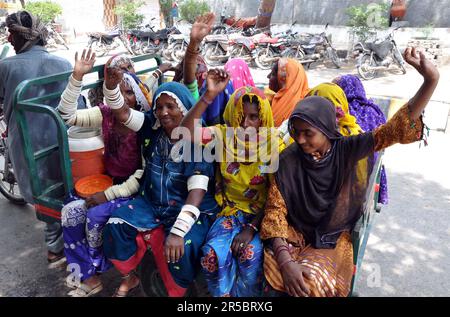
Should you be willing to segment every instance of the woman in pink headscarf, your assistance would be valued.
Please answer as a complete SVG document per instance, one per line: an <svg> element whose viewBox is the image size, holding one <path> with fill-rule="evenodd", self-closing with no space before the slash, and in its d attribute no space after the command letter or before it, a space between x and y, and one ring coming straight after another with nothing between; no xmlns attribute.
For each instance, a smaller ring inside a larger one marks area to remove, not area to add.
<svg viewBox="0 0 450 317"><path fill-rule="evenodd" d="M241 59L230 59L225 65L225 71L230 74L232 83L235 90L240 88L246 86L256 87L249 68L245 61Z"/></svg>

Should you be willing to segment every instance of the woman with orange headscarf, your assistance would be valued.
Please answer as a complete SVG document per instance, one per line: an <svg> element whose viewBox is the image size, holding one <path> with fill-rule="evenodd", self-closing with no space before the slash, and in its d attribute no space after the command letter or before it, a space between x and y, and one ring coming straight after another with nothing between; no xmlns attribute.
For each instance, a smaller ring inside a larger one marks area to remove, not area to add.
<svg viewBox="0 0 450 317"><path fill-rule="evenodd" d="M298 61L291 59L281 58L274 66L271 73L268 75L269 83L269 87L275 94L271 102L274 121L276 127L281 126L284 121L288 119L297 103L305 98L309 90L307 77L304 68Z"/></svg>

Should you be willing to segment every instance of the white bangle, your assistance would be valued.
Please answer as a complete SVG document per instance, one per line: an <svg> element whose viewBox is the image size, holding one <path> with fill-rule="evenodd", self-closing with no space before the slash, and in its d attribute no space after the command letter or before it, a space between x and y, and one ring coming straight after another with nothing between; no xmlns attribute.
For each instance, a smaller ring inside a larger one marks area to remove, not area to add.
<svg viewBox="0 0 450 317"><path fill-rule="evenodd" d="M196 206L192 205L187 205L189 204L185 205L181 208L181 213L183 213L183 211L187 211L191 213L195 216L195 221L199 218L200 214L200 211Z"/></svg>
<svg viewBox="0 0 450 317"><path fill-rule="evenodd" d="M107 89L105 81L103 85L103 90L106 102L106 103L111 109L115 109L116 110L122 108L124 104L124 99L120 91L120 90L119 86L112 90Z"/></svg>
<svg viewBox="0 0 450 317"><path fill-rule="evenodd" d="M188 191L189 192L195 189L201 189L205 191L209 190L208 189L209 179L210 178L204 175L194 175L189 178L187 183Z"/></svg>
<svg viewBox="0 0 450 317"><path fill-rule="evenodd" d="M128 120L127 121L123 123L126 127L135 132L138 132L142 127L144 123L145 119L145 114L139 111L133 110L135 109L130 109L129 116Z"/></svg>
<svg viewBox="0 0 450 317"><path fill-rule="evenodd" d="M195 222L193 218L191 216L187 215L187 217L189 217L193 220L187 219L186 220L190 222L187 222L179 218L178 217L172 228L170 232L183 238L185 237L185 236L190 230Z"/></svg>
<svg viewBox="0 0 450 317"><path fill-rule="evenodd" d="M183 238L184 238L186 234L190 231L192 227L195 223L200 215L200 212L198 208L192 205L184 205L173 226L170 232ZM192 213L193 214L195 218L192 217Z"/></svg>

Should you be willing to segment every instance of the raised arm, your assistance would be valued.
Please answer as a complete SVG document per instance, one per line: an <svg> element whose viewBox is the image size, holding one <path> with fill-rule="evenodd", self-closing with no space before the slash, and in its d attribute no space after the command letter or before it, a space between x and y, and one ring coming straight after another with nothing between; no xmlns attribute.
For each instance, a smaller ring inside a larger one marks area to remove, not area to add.
<svg viewBox="0 0 450 317"><path fill-rule="evenodd" d="M193 83L196 79L195 73L197 68L197 58L200 52L200 45L203 40L210 32L215 19L214 13L208 13L208 14L198 17L192 27L190 35L190 42L187 48L184 61L184 76L183 80L186 85Z"/></svg>
<svg viewBox="0 0 450 317"><path fill-rule="evenodd" d="M429 102L438 84L440 76L438 69L433 65L433 63L426 58L423 52L417 52L416 48L407 48L404 54L404 57L407 63L414 67L424 78L424 82L414 97L409 101L409 106L411 113L411 119L415 120L419 119L423 111Z"/></svg>
<svg viewBox="0 0 450 317"><path fill-rule="evenodd" d="M98 107L90 108L92 109L77 110L78 104L77 100L81 93L83 77L92 70L95 62L95 54L89 48L88 52L84 49L80 59L77 51L75 55L75 63L73 72L70 77L66 88L61 96L61 99L57 109L62 118L68 125L84 127L100 127L102 123L102 114Z"/></svg>
<svg viewBox="0 0 450 317"><path fill-rule="evenodd" d="M431 98L437 86L440 76L438 71L431 61L427 60L423 53L418 53L415 48L408 48L404 54L406 62L413 66L424 78L424 82L413 98L403 107L385 124L377 128L374 132L374 150L377 152L398 143L403 144L413 143L420 140L424 137L423 132L424 125L421 117L424 110Z"/></svg>
<svg viewBox="0 0 450 317"><path fill-rule="evenodd" d="M183 119L180 125L182 127L188 128L190 132L193 142L194 140L194 135L195 125L196 121L200 120L204 112L217 96L221 92L225 89L229 81L230 76L223 70L217 69L212 70L208 71L207 82L207 89L206 93L202 96L195 106L189 111Z"/></svg>
<svg viewBox="0 0 450 317"><path fill-rule="evenodd" d="M143 127L145 119L144 113L129 108L129 107L125 102L120 90L119 85L123 78L123 70L118 67L110 67L111 61L110 59L105 65L105 80L103 86L103 90L105 97L106 103L112 110L112 112L116 119L126 127L134 132L138 132Z"/></svg>

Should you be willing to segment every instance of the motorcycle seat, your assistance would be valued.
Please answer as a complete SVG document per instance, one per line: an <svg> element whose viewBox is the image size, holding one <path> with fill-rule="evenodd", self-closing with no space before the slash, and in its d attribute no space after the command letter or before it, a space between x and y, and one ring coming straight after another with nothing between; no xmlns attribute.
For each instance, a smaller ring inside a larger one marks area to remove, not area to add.
<svg viewBox="0 0 450 317"><path fill-rule="evenodd" d="M112 40L116 37L120 36L120 33L117 31L113 31L115 32L106 33L100 32L96 32L88 33L88 36L91 36L99 38L102 37L108 40Z"/></svg>
<svg viewBox="0 0 450 317"><path fill-rule="evenodd" d="M154 32L143 31L139 31L137 35L138 37L143 38L152 38L152 40L155 36L156 37Z"/></svg>
<svg viewBox="0 0 450 317"><path fill-rule="evenodd" d="M370 50L374 52L381 58L385 58L389 53L392 48L392 43L389 41L383 41L385 42L378 43L374 43L372 42L366 43L366 47Z"/></svg>
<svg viewBox="0 0 450 317"><path fill-rule="evenodd" d="M277 44L279 42L279 38L264 38L266 39L262 39L261 43Z"/></svg>

